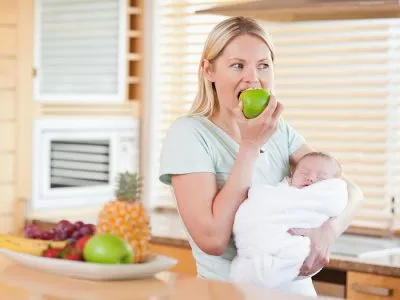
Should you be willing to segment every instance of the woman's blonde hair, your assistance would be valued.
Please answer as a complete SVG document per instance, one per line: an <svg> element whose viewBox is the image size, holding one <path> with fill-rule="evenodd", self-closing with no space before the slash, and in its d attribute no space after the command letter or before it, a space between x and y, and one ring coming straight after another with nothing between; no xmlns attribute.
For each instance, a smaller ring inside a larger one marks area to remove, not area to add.
<svg viewBox="0 0 400 300"><path fill-rule="evenodd" d="M211 64L220 56L225 48L231 40L239 36L247 34L261 38L268 46L271 52L272 60L274 60L274 52L272 42L260 24L253 19L245 17L231 17L217 24L209 34L204 46L203 51L198 70L198 88L196 97L190 110L188 115L200 115L208 117L214 114L219 108L218 100L215 88L212 82L208 81L204 76L202 68L202 64L203 60L208 60Z"/></svg>

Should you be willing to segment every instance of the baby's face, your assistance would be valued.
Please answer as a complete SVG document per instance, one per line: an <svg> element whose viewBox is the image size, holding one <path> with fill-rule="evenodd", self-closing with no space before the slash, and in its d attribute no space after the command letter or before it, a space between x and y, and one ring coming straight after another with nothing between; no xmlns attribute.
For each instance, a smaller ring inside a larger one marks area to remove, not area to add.
<svg viewBox="0 0 400 300"><path fill-rule="evenodd" d="M311 156L303 159L300 162L297 166L293 175L291 179L291 185L296 187L301 188L326 179L334 178L338 172L338 168L337 164L334 160L316 156Z"/></svg>

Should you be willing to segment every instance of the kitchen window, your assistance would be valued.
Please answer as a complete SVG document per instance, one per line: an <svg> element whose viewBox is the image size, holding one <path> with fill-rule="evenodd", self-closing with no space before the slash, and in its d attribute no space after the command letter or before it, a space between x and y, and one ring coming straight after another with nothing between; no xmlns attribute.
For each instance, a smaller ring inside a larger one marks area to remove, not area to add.
<svg viewBox="0 0 400 300"><path fill-rule="evenodd" d="M400 49L400 21L392 19L371 20L326 21L295 23L262 23L271 35L276 49L276 95L286 108L283 115L288 122L304 135L310 145L318 150L330 152L342 163L344 172L362 188L366 202L352 225L353 230L361 229L379 233L394 229L400 230ZM238 1L158 0L155 46L157 52L154 72L157 76L154 93L152 114L154 119L152 147L150 153L150 197L152 206L176 207L169 187L158 182L159 157L164 136L171 122L187 112L195 96L198 65L203 45L207 35L214 25L227 17L211 15L195 15L195 11L218 4Z"/></svg>
<svg viewBox="0 0 400 300"><path fill-rule="evenodd" d="M82 0L78 1L64 0L57 1L51 0L35 0L34 57L34 94L35 100L43 102L58 102L79 103L83 102L100 103L123 103L126 98L126 70L127 4L126 0Z"/></svg>

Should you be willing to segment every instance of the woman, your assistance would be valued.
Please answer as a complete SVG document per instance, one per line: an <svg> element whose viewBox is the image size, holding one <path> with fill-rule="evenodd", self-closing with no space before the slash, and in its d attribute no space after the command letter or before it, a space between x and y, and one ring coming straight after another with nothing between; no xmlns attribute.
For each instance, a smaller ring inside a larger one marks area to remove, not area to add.
<svg viewBox="0 0 400 300"><path fill-rule="evenodd" d="M247 88L264 88L273 92L274 82L274 53L272 44L261 26L252 19L241 17L232 17L218 24L209 35L204 47L198 74L199 85L197 95L189 115L177 119L169 129L161 155L160 179L164 184L172 185L179 212L187 231L189 240L196 263L198 275L202 278L227 280L231 261L235 255L235 248L232 238L232 226L237 209L246 198L248 189L253 182L262 182L275 185L288 175L291 166L295 166L301 157L312 150L306 143L303 137L281 118L282 106L272 95L265 111L254 119L247 119L243 116L241 103L238 99L241 91ZM294 228L290 230L290 234L307 235L311 241L310 254L303 265L300 275L308 276L328 263L330 249L335 240L349 225L362 199L362 194L359 188L349 181L345 179L348 184L349 203L344 212L338 217L327 221L321 227L307 230ZM287 286L288 291L312 295L316 295L310 277Z"/></svg>

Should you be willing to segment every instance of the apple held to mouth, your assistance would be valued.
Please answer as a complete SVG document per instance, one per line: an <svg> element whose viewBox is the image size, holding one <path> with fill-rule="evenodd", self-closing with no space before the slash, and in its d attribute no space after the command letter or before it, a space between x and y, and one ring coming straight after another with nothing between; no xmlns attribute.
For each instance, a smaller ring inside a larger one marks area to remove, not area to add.
<svg viewBox="0 0 400 300"><path fill-rule="evenodd" d="M88 262L108 264L127 264L132 263L133 253L131 246L125 241L117 236L113 234L95 234L87 241L83 250L83 254L84 260Z"/></svg>
<svg viewBox="0 0 400 300"><path fill-rule="evenodd" d="M256 117L260 115L267 106L269 102L270 96L269 92L263 89L247 89L240 94L239 99L243 104L243 113L247 119L251 119Z"/></svg>

